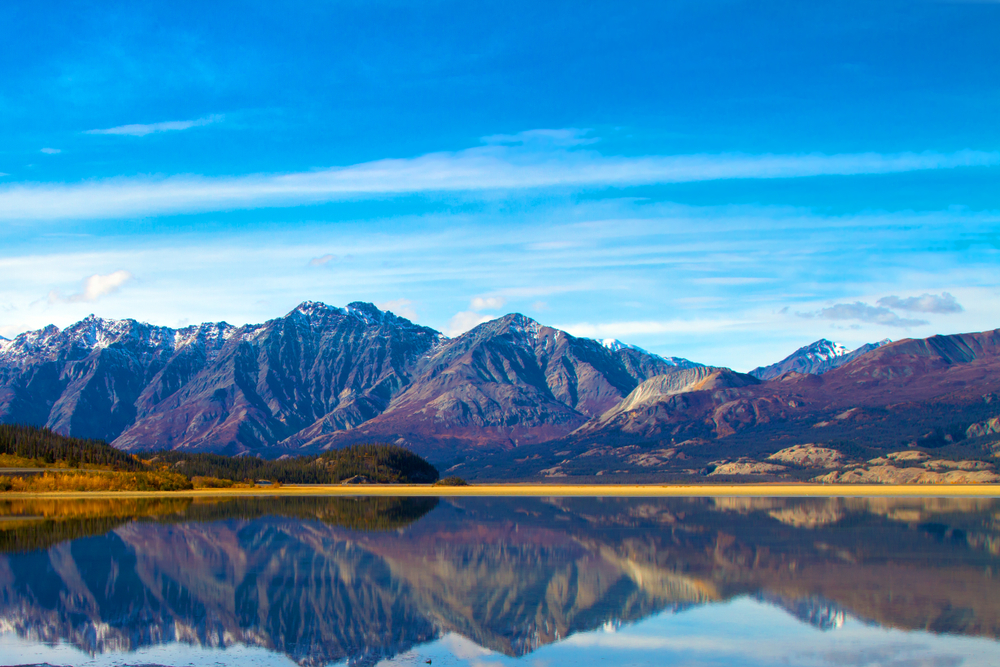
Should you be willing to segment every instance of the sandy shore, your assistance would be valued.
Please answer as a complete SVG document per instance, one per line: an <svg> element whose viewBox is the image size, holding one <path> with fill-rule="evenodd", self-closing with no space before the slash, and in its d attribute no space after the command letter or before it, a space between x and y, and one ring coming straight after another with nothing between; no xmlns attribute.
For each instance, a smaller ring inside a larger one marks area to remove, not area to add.
<svg viewBox="0 0 1000 667"><path fill-rule="evenodd" d="M1000 485L937 485L777 484L712 485L591 485L487 484L456 487L419 485L285 485L276 488L266 487L158 492L96 492L0 493L0 499L28 498L173 497L301 496L508 496L539 497L563 496L620 497L711 497L734 496L783 497L1000 497Z"/></svg>

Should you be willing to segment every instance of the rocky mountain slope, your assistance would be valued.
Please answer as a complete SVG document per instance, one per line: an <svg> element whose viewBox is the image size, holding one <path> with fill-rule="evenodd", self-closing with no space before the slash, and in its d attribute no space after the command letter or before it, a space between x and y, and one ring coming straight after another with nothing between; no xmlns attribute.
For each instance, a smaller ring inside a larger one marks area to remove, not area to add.
<svg viewBox="0 0 1000 667"><path fill-rule="evenodd" d="M529 443L543 442L564 436L616 404L636 388L641 381L684 367L695 368L695 364L681 360L670 361L628 346L611 349L594 340L578 338L515 313L487 323L439 347L417 366L413 383L397 396L383 413L351 431L332 431L305 442L293 441L289 445L326 448L363 440L387 440L404 443L433 460L446 460L458 453L484 448L510 449Z"/></svg>
<svg viewBox="0 0 1000 667"><path fill-rule="evenodd" d="M632 347L576 338L519 315L505 316L454 339L364 303L351 303L345 310L307 301L284 317L238 328L220 322L176 330L125 320L105 320L92 316L62 331L54 327L24 334L0 347L0 422L45 425L63 434L107 440L126 450L168 449L276 455L323 449L349 442L391 439L446 456L442 442L460 442L462 447L510 448L522 441L535 442L565 435L619 401L642 381L672 368L696 365L682 359L665 359Z"/></svg>

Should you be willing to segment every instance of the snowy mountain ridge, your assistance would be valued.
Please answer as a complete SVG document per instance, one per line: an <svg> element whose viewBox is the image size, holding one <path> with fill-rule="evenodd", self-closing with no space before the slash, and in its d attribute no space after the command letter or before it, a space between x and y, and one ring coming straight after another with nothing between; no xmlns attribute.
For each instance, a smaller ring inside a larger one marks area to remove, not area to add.
<svg viewBox="0 0 1000 667"><path fill-rule="evenodd" d="M841 366L870 351L891 342L888 338L876 343L869 343L851 351L843 345L826 339L821 339L800 348L784 359L774 364L754 369L748 373L762 380L773 379L791 371L819 375Z"/></svg>
<svg viewBox="0 0 1000 667"><path fill-rule="evenodd" d="M618 352L622 350L631 350L656 357L670 365L682 368L691 368L704 366L703 364L692 362L686 359L678 357L665 357L648 351L638 346L624 343L614 338L608 338L606 339L596 339L604 348L612 352Z"/></svg>

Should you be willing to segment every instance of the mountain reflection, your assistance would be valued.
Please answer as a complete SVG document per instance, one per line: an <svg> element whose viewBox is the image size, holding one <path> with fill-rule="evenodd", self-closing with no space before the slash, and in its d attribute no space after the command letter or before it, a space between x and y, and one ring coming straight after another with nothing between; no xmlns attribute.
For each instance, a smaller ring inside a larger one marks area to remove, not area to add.
<svg viewBox="0 0 1000 667"><path fill-rule="evenodd" d="M884 626L1000 638L1000 583L993 577L1000 562L1000 503L983 499L535 498L259 498L204 501L185 499L126 501L4 501L0 510L0 627L33 641L67 641L91 653L133 650L151 644L179 641L208 646L243 644L279 651L306 666L344 660L367 665L451 632L513 657L581 631L642 619L655 613L751 595L820 628L835 630L849 614Z"/></svg>

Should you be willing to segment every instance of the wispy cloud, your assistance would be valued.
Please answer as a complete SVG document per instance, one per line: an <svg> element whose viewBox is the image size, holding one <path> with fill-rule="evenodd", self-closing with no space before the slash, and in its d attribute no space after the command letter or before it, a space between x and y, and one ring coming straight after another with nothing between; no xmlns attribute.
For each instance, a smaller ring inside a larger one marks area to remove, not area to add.
<svg viewBox="0 0 1000 667"><path fill-rule="evenodd" d="M894 308L906 311L939 314L949 314L963 312L964 308L953 295L944 291L941 295L937 295L926 293L918 297L901 298L897 296L888 296L878 300L877 305L889 308Z"/></svg>
<svg viewBox="0 0 1000 667"><path fill-rule="evenodd" d="M929 324L924 320L902 318L885 306L874 306L861 302L854 303L842 303L813 312L803 313L797 313L800 317L825 319L837 321L855 321L893 327L909 328Z"/></svg>
<svg viewBox="0 0 1000 667"><path fill-rule="evenodd" d="M223 115L213 115L193 120L169 121L147 124L131 124L102 129L85 130L85 134L100 135L146 136L150 134L171 131L181 131L214 123L223 120Z"/></svg>
<svg viewBox="0 0 1000 667"><path fill-rule="evenodd" d="M315 257L309 260L308 265L316 267L319 266L323 266L336 259L337 257L332 254L325 254L321 256Z"/></svg>
<svg viewBox="0 0 1000 667"><path fill-rule="evenodd" d="M51 155L62 153L61 149L54 148L48 147L44 147L40 149L40 153Z"/></svg>
<svg viewBox="0 0 1000 667"><path fill-rule="evenodd" d="M96 274L84 279L81 291L67 296L62 296L59 292L54 290L50 292L47 298L49 303L65 303L94 302L105 296L116 292L124 285L135 278L129 271L119 270L105 275Z"/></svg>
<svg viewBox="0 0 1000 667"><path fill-rule="evenodd" d="M483 143L491 145L536 145L566 147L591 144L598 142L598 138L587 136L591 130L572 128L562 129L540 129L525 131L514 134L499 134L482 137Z"/></svg>
<svg viewBox="0 0 1000 667"><path fill-rule="evenodd" d="M120 178L76 184L13 184L0 187L0 220L78 219L277 206L290 206L409 193L504 191L537 188L582 188L733 179L797 178L824 175L853 175L1000 165L1000 152L966 151L946 153L759 155L730 154L633 157L605 156L590 150L538 149L523 146L489 145L452 153L435 153L408 159L389 159L330 169L274 175L261 174L231 177L176 176L161 178Z"/></svg>

